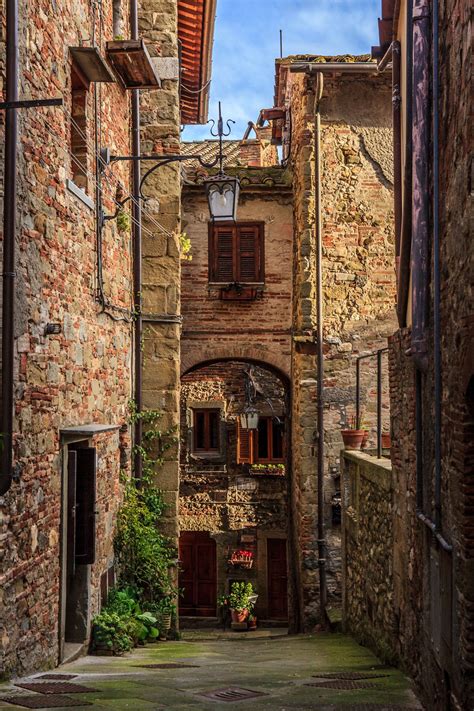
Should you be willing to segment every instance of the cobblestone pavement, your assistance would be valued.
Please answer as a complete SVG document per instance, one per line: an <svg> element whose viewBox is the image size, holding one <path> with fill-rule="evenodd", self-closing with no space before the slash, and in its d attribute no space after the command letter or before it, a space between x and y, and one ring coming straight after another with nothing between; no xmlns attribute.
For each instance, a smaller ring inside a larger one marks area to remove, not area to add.
<svg viewBox="0 0 474 711"><path fill-rule="evenodd" d="M287 636L283 630L261 630L247 633L220 633L216 631L185 632L181 641L159 643L140 648L123 657L107 657L87 656L56 669L53 673L77 675L67 682L94 689L83 693L67 692L68 697L75 700L78 709L130 709L134 711L163 709L196 710L242 709L284 711L311 709L315 711L362 711L421 708L412 691L409 680L398 670L382 665L372 653L346 635L325 633L311 635ZM37 696L37 692L19 687L19 683L46 682L37 674L24 680L0 684L0 711L25 708L17 704L6 703L3 698L7 696ZM55 708L66 708L59 696L50 696L43 702L53 704ZM164 668L145 666L160 664L171 665ZM251 698L245 696L248 691L257 693Z"/></svg>

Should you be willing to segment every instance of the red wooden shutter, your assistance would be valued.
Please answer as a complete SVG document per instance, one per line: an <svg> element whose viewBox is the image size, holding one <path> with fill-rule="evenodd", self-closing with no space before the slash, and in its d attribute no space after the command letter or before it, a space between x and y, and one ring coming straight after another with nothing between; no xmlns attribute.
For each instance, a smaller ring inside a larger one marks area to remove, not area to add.
<svg viewBox="0 0 474 711"><path fill-rule="evenodd" d="M235 281L234 258L234 249L235 229L231 226L213 226L213 237L212 244L213 246L211 258L211 265L212 281L229 283Z"/></svg>
<svg viewBox="0 0 474 711"><path fill-rule="evenodd" d="M91 564L95 562L95 520L96 498L96 448L77 449L76 519L76 553L75 558L76 564Z"/></svg>
<svg viewBox="0 0 474 711"><path fill-rule="evenodd" d="M254 431L242 428L239 420L237 420L237 463L253 463L253 432Z"/></svg>
<svg viewBox="0 0 474 711"><path fill-rule="evenodd" d="M262 280L261 273L261 253L260 225L242 225L238 227L238 240L237 244L238 258L238 268L237 281L242 282L257 282Z"/></svg>

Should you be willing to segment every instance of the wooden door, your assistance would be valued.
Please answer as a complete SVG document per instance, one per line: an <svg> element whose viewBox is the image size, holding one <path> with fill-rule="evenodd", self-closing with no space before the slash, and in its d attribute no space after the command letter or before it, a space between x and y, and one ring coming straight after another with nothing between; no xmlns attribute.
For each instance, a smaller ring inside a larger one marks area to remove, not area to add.
<svg viewBox="0 0 474 711"><path fill-rule="evenodd" d="M179 611L181 615L193 616L212 617L216 616L216 544L207 532L183 532L180 537L179 554L181 562L179 576L179 588L183 591L180 598Z"/></svg>
<svg viewBox="0 0 474 711"><path fill-rule="evenodd" d="M287 570L287 564L286 539L267 539L267 562L268 584L268 619L287 619L288 615Z"/></svg>

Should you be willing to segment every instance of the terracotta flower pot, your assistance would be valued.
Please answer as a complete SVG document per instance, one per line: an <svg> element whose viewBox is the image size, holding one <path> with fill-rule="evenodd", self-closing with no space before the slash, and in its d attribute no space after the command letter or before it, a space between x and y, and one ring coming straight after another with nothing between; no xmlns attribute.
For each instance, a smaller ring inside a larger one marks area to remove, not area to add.
<svg viewBox="0 0 474 711"><path fill-rule="evenodd" d="M364 436L361 443L361 449L363 449L367 448L369 436L369 430L364 430Z"/></svg>
<svg viewBox="0 0 474 711"><path fill-rule="evenodd" d="M232 610L231 612L232 618L232 622L235 623L240 623L244 622L247 618L248 614L248 610L244 609L246 610Z"/></svg>
<svg viewBox="0 0 474 711"><path fill-rule="evenodd" d="M341 434L344 442L344 446L346 450L360 450L362 442L366 432L365 430L348 429L346 430L341 430Z"/></svg>
<svg viewBox="0 0 474 711"><path fill-rule="evenodd" d="M387 449L391 448L391 434L389 433L382 433L381 440L382 438L382 448Z"/></svg>

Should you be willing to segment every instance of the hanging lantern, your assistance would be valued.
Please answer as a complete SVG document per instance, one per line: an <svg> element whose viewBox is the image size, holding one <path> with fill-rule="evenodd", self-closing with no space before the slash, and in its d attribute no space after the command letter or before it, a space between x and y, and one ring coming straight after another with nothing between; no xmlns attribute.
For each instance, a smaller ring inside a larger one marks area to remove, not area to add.
<svg viewBox="0 0 474 711"><path fill-rule="evenodd" d="M240 415L240 420L241 428L248 430L253 430L257 429L259 420L258 412L253 406L249 405Z"/></svg>
<svg viewBox="0 0 474 711"><path fill-rule="evenodd" d="M215 176L208 178L204 181L206 193L209 205L210 216L213 221L236 221L238 200L239 199L240 183L238 178L227 176L222 173L219 173Z"/></svg>

